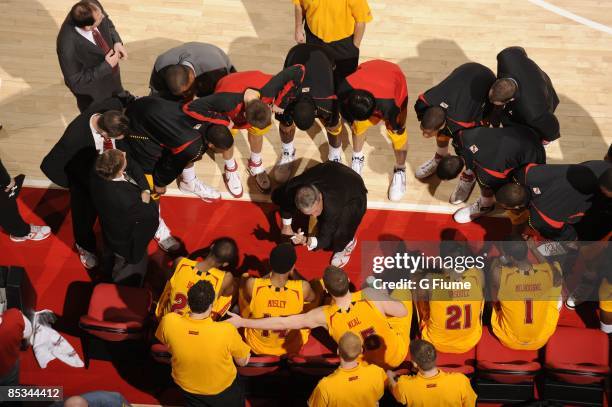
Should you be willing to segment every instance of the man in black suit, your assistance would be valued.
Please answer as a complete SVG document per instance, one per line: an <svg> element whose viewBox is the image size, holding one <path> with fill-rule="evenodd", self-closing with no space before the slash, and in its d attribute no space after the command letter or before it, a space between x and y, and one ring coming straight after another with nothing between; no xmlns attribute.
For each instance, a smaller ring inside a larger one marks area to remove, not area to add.
<svg viewBox="0 0 612 407"><path fill-rule="evenodd" d="M291 179L273 192L272 199L275 204L279 205L282 222L282 234L290 237L294 244L306 245L310 251L320 249L334 251L331 264L337 267L342 267L348 263L350 256L356 245L356 233L367 207L367 190L361 177L350 168L338 162L328 161L308 169L298 176ZM314 235L306 237L300 229L296 234L292 228L292 216L297 210L306 215L317 218L317 231Z"/></svg>
<svg viewBox="0 0 612 407"><path fill-rule="evenodd" d="M101 101L112 96L128 94L123 89L120 76L119 61L127 58L127 52L113 23L105 12L101 4L96 0L84 0L74 5L61 27L57 39L57 52L61 69L66 85L76 97L78 108L82 112L94 102Z"/></svg>
<svg viewBox="0 0 612 407"><path fill-rule="evenodd" d="M114 282L132 283L136 285L141 285L146 272L148 260L147 251L148 244L154 237L159 225L159 212L157 203L152 199L148 184L141 169L134 163L129 167L125 152L115 149L106 151L97 157L95 164L95 172L91 175L90 192L95 206L98 212L105 245L103 265L105 269L110 271Z"/></svg>
<svg viewBox="0 0 612 407"><path fill-rule="evenodd" d="M41 165L42 172L54 183L70 190L70 203L74 236L77 250L83 265L88 269L93 268L99 263L95 254L96 248L96 239L92 229L98 216L89 193L90 172L98 154L106 150L116 148L116 141L122 139L124 135L129 133L129 120L120 112L123 108L120 100L116 98L111 98L93 105L70 123L60 139L46 156Z"/></svg>

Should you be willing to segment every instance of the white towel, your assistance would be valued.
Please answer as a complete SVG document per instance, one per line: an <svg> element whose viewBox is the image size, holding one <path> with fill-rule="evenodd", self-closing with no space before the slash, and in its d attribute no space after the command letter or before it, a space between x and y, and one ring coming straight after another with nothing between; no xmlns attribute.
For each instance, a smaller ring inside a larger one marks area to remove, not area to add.
<svg viewBox="0 0 612 407"><path fill-rule="evenodd" d="M33 320L33 335L29 338L32 345L35 356L41 368L46 368L49 362L57 358L72 367L83 367L84 365L78 354L69 342L49 325L57 319L51 310L43 310L35 313Z"/></svg>

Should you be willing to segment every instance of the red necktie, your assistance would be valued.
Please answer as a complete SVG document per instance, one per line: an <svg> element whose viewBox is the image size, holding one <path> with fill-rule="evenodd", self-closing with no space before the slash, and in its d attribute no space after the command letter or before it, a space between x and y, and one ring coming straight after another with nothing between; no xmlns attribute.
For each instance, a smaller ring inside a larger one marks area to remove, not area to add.
<svg viewBox="0 0 612 407"><path fill-rule="evenodd" d="M103 138L103 151L111 150L114 149L113 141L111 139L107 138Z"/></svg>
<svg viewBox="0 0 612 407"><path fill-rule="evenodd" d="M97 28L92 31L93 38L96 44L97 45L101 48L105 56L111 49L111 48L98 30ZM117 64L114 68L113 66L113 72L117 71L118 66Z"/></svg>

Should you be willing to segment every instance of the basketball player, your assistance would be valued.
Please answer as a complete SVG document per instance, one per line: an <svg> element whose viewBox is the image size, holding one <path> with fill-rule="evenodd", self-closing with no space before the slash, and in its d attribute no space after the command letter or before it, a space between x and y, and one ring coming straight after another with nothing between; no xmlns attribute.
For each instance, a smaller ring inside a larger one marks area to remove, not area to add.
<svg viewBox="0 0 612 407"><path fill-rule="evenodd" d="M340 358L340 366L331 374L321 379L308 400L308 407L329 407L333 406L352 407L376 406L383 395L387 378L384 370L375 365L368 364L360 359L363 348L362 339L357 335L349 331L342 335L338 343L338 354Z"/></svg>
<svg viewBox="0 0 612 407"><path fill-rule="evenodd" d="M492 296L498 300L494 305L491 320L491 324L493 332L503 345L509 348L519 350L536 350L545 345L555 330L558 322L561 303L562 276L560 266L557 262L549 263L535 248L535 244L533 240L526 242L520 237L511 237L507 240L500 243L500 248L503 258L496 260L491 267L491 282ZM532 264L528 257L530 251L535 257L538 263Z"/></svg>
<svg viewBox="0 0 612 407"><path fill-rule="evenodd" d="M365 141L365 133L367 129L383 121L386 127L388 136L392 143L396 161L390 186L388 196L391 201L399 201L404 196L406 189L406 170L405 165L407 153L407 143L406 120L407 114L408 92L405 76L398 65L384 60L372 60L359 65L356 72L348 76L338 87L336 92L339 99L342 116L352 127L353 154L351 168L361 175L365 159L362 149ZM339 140L330 144L330 160L341 162L341 149Z"/></svg>
<svg viewBox="0 0 612 407"><path fill-rule="evenodd" d="M410 344L411 363L419 372L415 375L405 375L396 380L395 372L387 371L389 389L398 402L409 407L444 407L448 406L475 407L477 396L471 386L469 379L461 373L448 373L436 368L436 350L433 345L425 340L417 339Z"/></svg>
<svg viewBox="0 0 612 407"><path fill-rule="evenodd" d="M166 284L156 308L156 315L158 319L171 312L183 315L189 312L189 307L187 301L187 293L190 287L199 281L205 280L211 283L215 292L215 298L212 309L212 316L215 321L223 316L231 306L234 290L234 280L231 272L226 272L220 269L233 269L237 266L238 258L238 249L235 241L230 238L219 238L212 243L208 250L201 249L197 252L208 252L202 262L179 256L175 261L174 272Z"/></svg>
<svg viewBox="0 0 612 407"><path fill-rule="evenodd" d="M282 154L274 169L274 176L279 183L286 182L291 173L291 167L295 157L295 149L293 143L296 127L305 131L311 128L317 117L327 130L329 143L336 143L340 141L336 136L340 134L342 129L335 92L333 75L335 64L330 50L325 45L307 44L298 44L289 51L284 64L285 68L298 64L305 66L305 74L301 89L282 114L277 113L276 118L279 122L279 130L282 143ZM334 147L341 147L337 143Z"/></svg>
<svg viewBox="0 0 612 407"><path fill-rule="evenodd" d="M573 241L580 237L575 226L592 206L594 197L600 199L602 192L599 185L599 179L612 165L605 161L588 161L580 164L528 165L516 172L514 178L517 182L504 185L495 193L496 201L507 211L516 231L522 231L526 223L544 238L551 240L564 241ZM600 236L590 240L599 240Z"/></svg>
<svg viewBox="0 0 612 407"><path fill-rule="evenodd" d="M424 179L434 174L441 159L449 154L448 147L450 139L459 131L482 125L489 109L488 94L490 88L496 78L494 73L488 68L478 63L470 62L459 66L454 70L439 84L419 95L414 107L424 138L436 138L437 150L435 156L416 169L415 175L416 179ZM451 203L456 204L466 201L469 196L465 191L471 191L475 181L473 174L468 169L462 173L460 181L450 199Z"/></svg>
<svg viewBox="0 0 612 407"><path fill-rule="evenodd" d="M489 93L489 100L498 108L503 109L502 122L505 126L512 122L522 124L532 128L540 135L543 145L560 138L560 128L558 120L555 116L554 112L559 103L559 99L548 75L532 60L528 56L525 50L520 47L510 47L501 51L497 56L497 78Z"/></svg>
<svg viewBox="0 0 612 407"><path fill-rule="evenodd" d="M405 307L401 302L392 300L380 292L367 289L359 293L350 293L349 288L350 282L345 272L338 267L328 266L323 272L323 281L325 289L331 296L333 300L332 304L316 308L306 313L284 317L275 317L256 319L246 319L234 314L228 321L238 328L242 327L254 329L280 330L313 329L319 327L326 328L333 339L338 342L342 336L349 331L361 336L364 340L364 360L382 367L398 367L406 358L409 332L396 332L390 324L387 317L405 317L408 313ZM381 300L372 300L367 298L377 298Z"/></svg>
<svg viewBox="0 0 612 407"><path fill-rule="evenodd" d="M261 192L270 192L270 179L264 168L261 154L263 146L263 136L268 130L271 125L271 105L275 112L283 112L290 100L294 100L301 86L305 73L304 65L295 65L285 69L274 76L258 71L249 71L234 73L224 77L217 83L214 94L196 100L183 106L183 112L199 121L220 124L232 129L233 134L237 133L238 129L247 129L251 153L248 163L248 173L255 178L256 183ZM237 171L238 167L233 155L233 148L222 154L225 160L224 179L225 184L231 195L237 198L241 197L243 193L242 182Z"/></svg>
<svg viewBox="0 0 612 407"><path fill-rule="evenodd" d="M482 334L482 313L484 305L483 291L484 287L484 279L483 270L476 268L471 268L461 272L451 269L442 269L442 276L438 273L431 273L426 276L430 281L434 278L443 278L446 282L470 282L470 288L462 290L431 289L427 290L419 290L419 300L417 304L421 318L421 339L431 342L438 351L446 353L465 353L476 346ZM440 256L445 259L447 255L455 258L468 255L464 246L457 242L451 241L443 241L440 245Z"/></svg>
<svg viewBox="0 0 612 407"><path fill-rule="evenodd" d="M282 243L274 248L270 254L270 264L272 271L266 276L262 278L248 277L243 286L244 298L248 304L249 318L258 318L284 316L299 314L303 311L305 302L312 302L315 298L315 294L308 282L300 279L290 279L294 274L296 258L295 248L289 243ZM275 331L251 329L245 329L244 337L255 354L274 355L297 354L308 339L308 330Z"/></svg>
<svg viewBox="0 0 612 407"><path fill-rule="evenodd" d="M599 315L600 319L600 327L603 332L607 334L612 334L612 262L610 261L611 257L608 257L607 266L606 268L602 268L602 277L598 292L599 296L599 305L600 311ZM608 255L610 254L610 250L608 250Z"/></svg>
<svg viewBox="0 0 612 407"><path fill-rule="evenodd" d="M457 133L453 141L458 156L447 156L442 159L437 169L437 174L440 179L445 180L457 177L465 165L479 185L481 190L481 197L471 205L460 209L452 216L457 223L468 223L494 210L494 192L510 181L514 170L531 163L546 164L546 154L538 136L533 130L525 126L515 125L510 127L498 128L478 127L461 131Z"/></svg>

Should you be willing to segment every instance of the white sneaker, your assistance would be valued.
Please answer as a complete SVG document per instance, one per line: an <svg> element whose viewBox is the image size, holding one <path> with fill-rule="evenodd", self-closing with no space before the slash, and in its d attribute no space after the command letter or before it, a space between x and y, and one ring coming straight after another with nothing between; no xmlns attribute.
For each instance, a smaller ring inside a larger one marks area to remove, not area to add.
<svg viewBox="0 0 612 407"><path fill-rule="evenodd" d="M352 158L351 167L355 172L361 176L362 175L362 171L364 166L365 156L357 157L353 155Z"/></svg>
<svg viewBox="0 0 612 407"><path fill-rule="evenodd" d="M443 157L437 153L436 153L434 157L424 163L419 167L417 169L414 176L418 179L424 179L429 177L435 173L439 163Z"/></svg>
<svg viewBox="0 0 612 407"><path fill-rule="evenodd" d="M87 269L91 269L95 268L98 264L98 260L97 256L93 253L84 249L77 244L74 245L79 255L80 260L83 266Z"/></svg>
<svg viewBox="0 0 612 407"><path fill-rule="evenodd" d="M342 251L334 253L331 260L331 265L341 268L345 266L350 261L350 257L353 251L356 246L357 241L354 237Z"/></svg>
<svg viewBox="0 0 612 407"><path fill-rule="evenodd" d="M389 188L388 195L389 200L395 202L401 200L405 194L406 190L406 168L395 168L394 171L392 180Z"/></svg>
<svg viewBox="0 0 612 407"><path fill-rule="evenodd" d="M261 191L262 192L266 193L270 192L271 188L271 181L263 166L263 161L256 163L248 159L248 171L251 176L255 177L256 184Z"/></svg>
<svg viewBox="0 0 612 407"><path fill-rule="evenodd" d="M240 177L237 171L238 168L237 163L233 169L229 169L226 165L224 169L223 179L226 186L229 192L232 196L236 198L240 198L243 194L243 188Z"/></svg>
<svg viewBox="0 0 612 407"><path fill-rule="evenodd" d="M342 163L342 158L341 153L336 153L332 152L331 147L330 150L328 154L328 161L332 161L340 163Z"/></svg>
<svg viewBox="0 0 612 407"><path fill-rule="evenodd" d="M50 227L46 226L42 226L30 225L30 233L25 236L21 237L10 235L9 237L11 241L16 242L22 242L27 240L38 241L43 240L49 237L51 233Z"/></svg>
<svg viewBox="0 0 612 407"><path fill-rule="evenodd" d="M474 187L476 181L474 176L468 176L462 173L459 178L459 182L456 187L449 200L450 203L455 205L460 204L467 201Z"/></svg>
<svg viewBox="0 0 612 407"><path fill-rule="evenodd" d="M206 202L211 202L220 199L221 195L219 191L212 187L207 185L202 182L197 178L189 182L185 182L180 180L178 184L179 190L190 193L194 194L199 197Z"/></svg>
<svg viewBox="0 0 612 407"><path fill-rule="evenodd" d="M460 209L456 211L453 217L456 222L462 224L468 223L494 210L494 205L486 207L481 206L481 200L480 198L471 205Z"/></svg>
<svg viewBox="0 0 612 407"><path fill-rule="evenodd" d="M563 255L567 253L567 252L564 248L561 243L552 241L551 242L547 242L538 246L537 249L540 254L545 257L550 257Z"/></svg>
<svg viewBox="0 0 612 407"><path fill-rule="evenodd" d="M295 159L295 149L288 151L283 148L282 154L279 160L276 164L274 168L274 177L277 182L282 183L286 182L289 178L291 173L292 168L292 164Z"/></svg>
<svg viewBox="0 0 612 407"><path fill-rule="evenodd" d="M174 253L180 249L180 242L172 236L170 231L161 217L159 220L159 225L154 238L157 242L159 247L166 253Z"/></svg>

